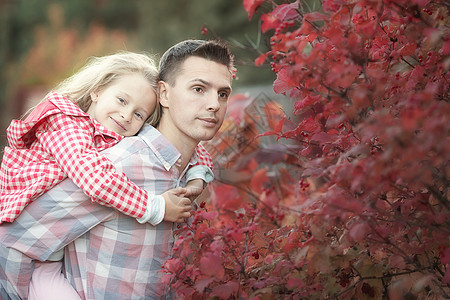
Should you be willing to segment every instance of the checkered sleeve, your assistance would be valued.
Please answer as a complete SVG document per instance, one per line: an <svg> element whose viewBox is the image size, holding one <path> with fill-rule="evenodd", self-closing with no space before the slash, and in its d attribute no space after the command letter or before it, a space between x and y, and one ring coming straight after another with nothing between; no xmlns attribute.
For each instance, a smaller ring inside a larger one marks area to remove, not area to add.
<svg viewBox="0 0 450 300"><path fill-rule="evenodd" d="M148 193L129 180L123 173L117 171L110 160L99 153L95 147L91 132L66 115L65 117L59 117L49 121L57 130L50 130L37 133L37 137L45 150L53 155L58 164L68 177L88 195L94 201L102 205L114 208L123 213L134 218L141 218L146 210L147 201L150 196Z"/></svg>
<svg viewBox="0 0 450 300"><path fill-rule="evenodd" d="M213 162L211 157L209 153L205 148L205 147L200 144L196 147L196 151L198 158L198 165L204 165L208 167L212 170L213 168Z"/></svg>

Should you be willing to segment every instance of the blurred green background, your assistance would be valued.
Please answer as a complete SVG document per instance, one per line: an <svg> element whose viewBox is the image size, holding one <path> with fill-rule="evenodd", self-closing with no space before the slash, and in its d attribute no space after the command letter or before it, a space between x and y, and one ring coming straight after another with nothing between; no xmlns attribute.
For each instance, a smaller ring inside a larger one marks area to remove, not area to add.
<svg viewBox="0 0 450 300"><path fill-rule="evenodd" d="M0 0L0 110L1 114L0 131L0 145L2 150L6 143L6 129L13 118L20 118L27 109L37 103L50 89L84 65L88 57L109 54L120 50L145 51L156 55L155 60L169 47L179 41L190 38L212 39L217 38L227 42L236 58L237 78L233 83L234 90L242 91L257 86L270 87L275 76L268 67L255 67L253 62L258 55L268 49L266 38L261 35L257 16L249 21L241 0L41 0Z"/></svg>

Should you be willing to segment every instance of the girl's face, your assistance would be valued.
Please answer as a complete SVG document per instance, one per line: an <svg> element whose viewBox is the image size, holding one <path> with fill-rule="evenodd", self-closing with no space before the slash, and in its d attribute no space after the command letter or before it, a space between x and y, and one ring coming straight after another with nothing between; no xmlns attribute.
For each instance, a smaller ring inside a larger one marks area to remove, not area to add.
<svg viewBox="0 0 450 300"><path fill-rule="evenodd" d="M92 103L87 112L89 114L102 125L108 129L124 136L131 136L136 134L143 125L146 120L154 110L157 102L156 94L148 81L141 74L128 74L115 79L112 83L105 88L91 93Z"/></svg>

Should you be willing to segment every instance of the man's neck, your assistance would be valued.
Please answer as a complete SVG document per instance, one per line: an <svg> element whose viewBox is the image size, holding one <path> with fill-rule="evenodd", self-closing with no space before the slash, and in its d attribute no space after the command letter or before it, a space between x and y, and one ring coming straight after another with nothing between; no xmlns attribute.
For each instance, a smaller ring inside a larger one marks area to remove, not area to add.
<svg viewBox="0 0 450 300"><path fill-rule="evenodd" d="M195 143L191 140L187 140L186 138L180 137L179 133L166 127L161 123L160 123L157 129L180 153L182 158L182 163L179 167L180 171L184 170L191 158L194 153L197 143Z"/></svg>

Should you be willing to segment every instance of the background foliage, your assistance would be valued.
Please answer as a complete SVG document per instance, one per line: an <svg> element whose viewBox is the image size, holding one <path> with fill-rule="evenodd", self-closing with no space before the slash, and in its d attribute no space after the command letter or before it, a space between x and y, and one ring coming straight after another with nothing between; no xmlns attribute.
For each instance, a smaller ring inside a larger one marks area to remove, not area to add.
<svg viewBox="0 0 450 300"><path fill-rule="evenodd" d="M265 0L221 1L61 1L1 1L1 64L2 122L9 123L11 116L17 117L26 105L25 100L45 90L83 64L88 55L100 55L120 49L143 50L160 53L176 41L189 37L219 37L230 42L239 59L236 87L274 80L273 90L291 99L286 106L261 93L256 98L235 94L229 105L229 116L217 138L207 146L216 159L218 181L211 187L211 203L200 202L192 223L180 226L173 258L164 263L166 281L181 298L310 299L442 299L450 297L450 270L449 165L450 141L448 83L450 42L448 38L449 3L444 0L367 0L273 1ZM203 25L207 28L206 36L201 35Z"/></svg>
<svg viewBox="0 0 450 300"><path fill-rule="evenodd" d="M213 1L197 0L186 1L182 0L161 1L153 0L132 0L128 1L114 0L5 0L0 2L0 145L2 149L5 145L5 131L11 120L20 117L33 101L40 100L45 93L63 79L70 75L85 63L89 56L109 54L119 50L144 51L156 54L155 58L173 44L187 38L219 38L227 42L236 56L239 80L235 81L234 88L258 84L270 84L274 77L270 70L257 69L252 62L259 52L268 50L268 42L260 37L258 20L249 22L241 2L236 0L217 0Z"/></svg>
<svg viewBox="0 0 450 300"><path fill-rule="evenodd" d="M174 257L165 263L165 280L179 297L198 299L220 298L267 299L448 299L450 295L450 225L449 178L450 128L449 83L450 53L448 1L412 0L323 0L319 11L312 10L302 1L284 1L244 0L243 4L250 17L262 19L261 30L270 37L271 49L256 59L255 63L263 68L270 66L277 76L273 85L275 92L288 95L293 102L286 111L268 99L263 103L237 95L230 103L230 118L219 138L209 145L212 152L219 152L217 163L222 167L220 181L212 187L212 204L201 203L191 224L179 228L180 237L174 249Z"/></svg>

